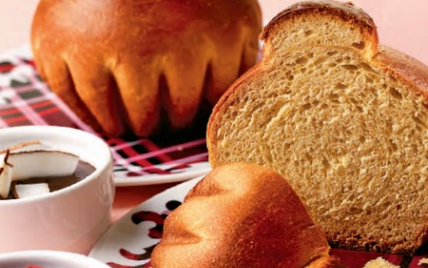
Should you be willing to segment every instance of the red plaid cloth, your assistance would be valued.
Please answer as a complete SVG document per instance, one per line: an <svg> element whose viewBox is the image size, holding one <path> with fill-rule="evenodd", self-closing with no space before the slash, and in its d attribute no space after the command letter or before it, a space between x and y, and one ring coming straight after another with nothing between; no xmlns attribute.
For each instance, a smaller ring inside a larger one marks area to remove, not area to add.
<svg viewBox="0 0 428 268"><path fill-rule="evenodd" d="M186 136L181 135L166 137L159 137L155 140L151 139L132 139L128 140L108 137L96 132L77 117L48 87L41 79L36 71L29 46L11 51L0 57L0 128L27 125L52 125L76 128L92 133L104 139L111 147L115 165L116 176L128 178L155 175L163 176L188 172L191 165L200 164L206 169L208 165L207 161L208 157L203 131Z"/></svg>

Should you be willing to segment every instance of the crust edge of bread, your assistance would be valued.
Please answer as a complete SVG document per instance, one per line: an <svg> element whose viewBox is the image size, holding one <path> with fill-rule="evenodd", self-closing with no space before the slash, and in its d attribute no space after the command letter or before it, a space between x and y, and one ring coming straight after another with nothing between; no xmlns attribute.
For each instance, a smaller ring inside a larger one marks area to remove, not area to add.
<svg viewBox="0 0 428 268"><path fill-rule="evenodd" d="M371 63L382 69L389 75L397 79L400 83L405 84L408 89L423 96L425 105L428 107L428 66L412 57L392 48L382 45L377 44L377 52L372 58L366 59ZM238 93L241 87L262 73L269 67L269 56L257 64L232 84L214 108L209 121L207 129L207 145L209 153L209 160L213 167L223 164L213 152L218 143L216 133L219 126L215 118L221 114L224 107L233 104L229 99L234 99L234 95ZM275 34L276 27L281 27L281 23L291 16L294 11L297 9L296 5L287 9L275 17L271 23L263 31L261 37L265 42L269 42L272 34ZM355 247L345 241L335 241L332 238L332 245L347 249L354 249L365 250L364 246ZM417 242L428 240L428 215L427 218L427 224L416 231L420 234ZM379 249L383 252L397 252L393 249L394 245L386 245ZM305 12L313 12L314 2L305 2L310 4L303 5ZM414 252L414 248L406 247L399 251L405 253ZM367 15L367 19L372 22L371 18ZM373 29L377 28L373 23ZM268 55L271 57L275 55Z"/></svg>
<svg viewBox="0 0 428 268"><path fill-rule="evenodd" d="M356 25L360 30L362 35L370 45L367 49L369 50L369 57L374 56L377 52L377 48L379 41L376 24L370 16L363 10L357 7L351 2L342 2L328 0L324 1L302 1L290 6L275 16L262 31L259 38L266 43L268 43L271 36L287 21L291 21L298 16L304 16L328 14L334 16L343 21L352 25Z"/></svg>

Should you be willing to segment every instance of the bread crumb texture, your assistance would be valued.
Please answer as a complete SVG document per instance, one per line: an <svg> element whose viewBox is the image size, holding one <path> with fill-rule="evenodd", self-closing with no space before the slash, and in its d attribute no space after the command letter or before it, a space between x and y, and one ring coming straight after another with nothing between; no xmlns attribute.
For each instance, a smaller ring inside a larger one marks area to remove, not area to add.
<svg viewBox="0 0 428 268"><path fill-rule="evenodd" d="M267 39L267 57L255 68L242 77L223 97L211 117L208 132L208 145L212 166L233 162L249 162L273 168L288 180L307 206L313 218L322 228L333 245L353 249L368 249L395 253L413 251L420 245L426 227L428 210L427 166L428 150L428 113L424 98L411 82L402 78L395 70L375 57L367 59L366 47L359 47L351 44L364 42L348 38L346 23L317 24L314 20L311 27L304 27L296 42L304 44L306 37L328 32L343 33L349 44L327 45L312 42L307 46L293 46L286 41L284 46L276 45L274 50ZM275 41L286 39L296 26L276 32Z"/></svg>

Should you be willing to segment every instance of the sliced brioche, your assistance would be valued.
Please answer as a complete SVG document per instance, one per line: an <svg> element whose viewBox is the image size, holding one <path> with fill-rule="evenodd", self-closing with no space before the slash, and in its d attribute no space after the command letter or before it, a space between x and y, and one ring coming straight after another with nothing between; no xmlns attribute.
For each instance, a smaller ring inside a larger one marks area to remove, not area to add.
<svg viewBox="0 0 428 268"><path fill-rule="evenodd" d="M428 215L428 161L428 112L427 108L428 68L421 63L395 50L385 47L378 48L376 27L368 15L350 4L335 2L303 2L288 9L277 16L264 30L262 36L265 46L263 60L232 85L216 106L208 124L207 139L210 161L213 167L232 162L250 162L273 168L287 179L303 200L315 222L325 231L330 242L342 248L365 249L396 253L413 252L421 243L427 231Z"/></svg>
<svg viewBox="0 0 428 268"><path fill-rule="evenodd" d="M278 174L270 169L248 164L231 164L216 168L201 181L188 193L183 204L166 218L163 238L153 251L151 262L154 268L186 267L195 268L243 267L248 268L255 267L314 268L343 267L336 258L328 256L329 248L326 238L319 227L315 225L299 198L287 182Z"/></svg>

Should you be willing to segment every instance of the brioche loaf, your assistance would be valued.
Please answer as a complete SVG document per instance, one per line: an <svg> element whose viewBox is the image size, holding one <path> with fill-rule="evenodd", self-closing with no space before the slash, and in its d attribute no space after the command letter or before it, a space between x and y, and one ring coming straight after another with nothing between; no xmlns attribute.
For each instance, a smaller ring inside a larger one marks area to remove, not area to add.
<svg viewBox="0 0 428 268"><path fill-rule="evenodd" d="M236 163L219 167L211 172L188 193L182 205L171 213L165 221L163 238L155 248L151 256L151 263L154 268L185 268L218 268L222 267L249 268L271 267L298 268L306 267L311 268L343 267L337 258L329 256L329 247L326 239L319 227L315 225L299 198L287 182L277 173L270 169L254 165Z"/></svg>
<svg viewBox="0 0 428 268"><path fill-rule="evenodd" d="M166 0L159 1L141 0L126 1L120 0L75 1L59 0L41 0L35 14L32 26L31 41L35 62L39 72L54 92L81 118L96 129L111 135L118 135L129 132L144 137L151 135L163 125L170 129L182 129L192 125L198 112L202 109L208 113L228 86L243 72L254 64L258 50L258 38L261 28L261 13L257 0L192 0L188 1Z"/></svg>
<svg viewBox="0 0 428 268"><path fill-rule="evenodd" d="M350 249L364 249L396 253L414 252L421 244L427 232L428 216L428 165L428 112L427 108L428 68L418 61L395 50L379 45L376 27L373 21L365 12L351 4L327 1L323 2L302 2L292 6L275 17L264 29L261 36L264 42L263 60L235 82L223 96L215 107L208 123L207 140L210 161L213 167L232 162L249 162L272 168L288 179L293 188L303 200L315 222L321 226L331 244Z"/></svg>

